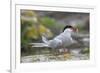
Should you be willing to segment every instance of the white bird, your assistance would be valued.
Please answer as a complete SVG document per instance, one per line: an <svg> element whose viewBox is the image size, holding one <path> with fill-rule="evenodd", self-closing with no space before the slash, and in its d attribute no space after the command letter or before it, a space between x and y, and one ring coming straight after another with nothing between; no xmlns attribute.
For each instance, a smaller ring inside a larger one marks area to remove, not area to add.
<svg viewBox="0 0 100 73"><path fill-rule="evenodd" d="M76 42L72 37L72 34L77 31L77 29L69 25L67 25L64 29L62 33L61 33L57 36L51 40L47 40L47 38L43 36L42 35L42 40L45 44L44 45L49 47L52 48L64 48L71 45Z"/></svg>

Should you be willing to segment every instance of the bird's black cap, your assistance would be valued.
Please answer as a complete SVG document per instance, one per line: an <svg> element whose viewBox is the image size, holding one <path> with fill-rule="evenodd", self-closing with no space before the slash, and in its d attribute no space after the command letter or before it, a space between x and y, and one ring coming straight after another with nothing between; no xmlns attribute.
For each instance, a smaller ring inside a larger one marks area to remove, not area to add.
<svg viewBox="0 0 100 73"><path fill-rule="evenodd" d="M70 25L66 25L63 30L63 33L65 29L70 28L74 28Z"/></svg>

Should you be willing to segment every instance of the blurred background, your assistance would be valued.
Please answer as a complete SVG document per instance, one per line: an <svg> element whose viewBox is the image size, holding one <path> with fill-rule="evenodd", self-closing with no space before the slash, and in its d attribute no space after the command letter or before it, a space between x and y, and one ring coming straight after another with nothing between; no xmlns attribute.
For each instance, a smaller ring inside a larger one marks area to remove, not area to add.
<svg viewBox="0 0 100 73"><path fill-rule="evenodd" d="M21 31L21 61L22 63L33 62L43 62L54 61L58 61L75 60L88 60L89 58L90 49L89 46L89 37L84 37L82 41L83 42L80 46L80 44L77 44L67 47L71 49L71 53L65 53L67 54L61 53L60 53L56 55L54 53L58 52L54 50L53 51L52 53L52 49L47 47L41 47L43 48L39 47L35 48L28 44L31 43L40 43L42 42L41 37L44 34L46 34L46 37L49 39L51 39L60 34L65 26L68 25L72 25L78 28L79 30L79 34L86 35L90 36L89 35L89 13L84 13L68 12L64 12L48 11L44 11L28 10L23 10L23 8L20 12Z"/></svg>

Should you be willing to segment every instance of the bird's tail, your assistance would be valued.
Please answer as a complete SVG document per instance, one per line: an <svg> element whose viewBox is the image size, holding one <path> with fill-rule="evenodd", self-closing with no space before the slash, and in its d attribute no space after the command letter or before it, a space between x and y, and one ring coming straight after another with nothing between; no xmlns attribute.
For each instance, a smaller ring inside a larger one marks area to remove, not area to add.
<svg viewBox="0 0 100 73"><path fill-rule="evenodd" d="M42 36L42 40L46 45L48 43L48 39L44 36Z"/></svg>

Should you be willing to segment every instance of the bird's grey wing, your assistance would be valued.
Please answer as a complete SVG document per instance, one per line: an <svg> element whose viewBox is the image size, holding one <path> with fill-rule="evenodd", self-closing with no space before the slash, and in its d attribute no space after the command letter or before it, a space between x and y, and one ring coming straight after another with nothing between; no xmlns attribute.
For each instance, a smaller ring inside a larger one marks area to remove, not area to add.
<svg viewBox="0 0 100 73"><path fill-rule="evenodd" d="M57 38L54 39L49 41L48 45L50 46L48 47L54 48L58 48L62 45L62 41L59 39L55 39Z"/></svg>

